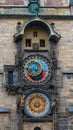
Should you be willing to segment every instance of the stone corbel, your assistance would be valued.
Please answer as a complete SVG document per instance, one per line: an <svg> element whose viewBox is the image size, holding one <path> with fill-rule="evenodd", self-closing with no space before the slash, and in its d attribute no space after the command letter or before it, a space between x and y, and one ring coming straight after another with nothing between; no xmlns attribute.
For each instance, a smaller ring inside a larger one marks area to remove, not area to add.
<svg viewBox="0 0 73 130"><path fill-rule="evenodd" d="M51 23L51 32L49 38L50 41L56 43L58 43L61 37L61 35L56 32L54 28L54 23Z"/></svg>
<svg viewBox="0 0 73 130"><path fill-rule="evenodd" d="M17 43L21 41L22 41L24 32L23 27L21 23L22 22L18 22L16 28L16 32L13 36L14 38L14 42Z"/></svg>
<svg viewBox="0 0 73 130"><path fill-rule="evenodd" d="M57 43L58 43L61 37L59 34L52 32L50 35L49 40L54 42Z"/></svg>
<svg viewBox="0 0 73 130"><path fill-rule="evenodd" d="M23 33L21 31L20 33L16 33L13 37L14 37L14 42L17 43L17 42L22 41L23 37Z"/></svg>

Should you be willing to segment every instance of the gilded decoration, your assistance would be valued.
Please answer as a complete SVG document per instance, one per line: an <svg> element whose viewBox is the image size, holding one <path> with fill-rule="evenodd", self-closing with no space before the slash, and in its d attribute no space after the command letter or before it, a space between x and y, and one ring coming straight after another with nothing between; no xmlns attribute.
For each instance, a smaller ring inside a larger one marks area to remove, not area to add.
<svg viewBox="0 0 73 130"><path fill-rule="evenodd" d="M44 116L49 112L50 108L50 102L48 98L45 94L41 93L32 93L34 94L30 94L25 100L24 109L25 107L25 112L31 116L36 117L40 117Z"/></svg>

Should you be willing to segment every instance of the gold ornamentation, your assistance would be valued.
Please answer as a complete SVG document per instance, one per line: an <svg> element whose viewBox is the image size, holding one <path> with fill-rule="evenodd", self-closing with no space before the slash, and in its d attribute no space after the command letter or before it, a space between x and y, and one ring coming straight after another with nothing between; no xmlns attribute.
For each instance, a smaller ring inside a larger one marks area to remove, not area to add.
<svg viewBox="0 0 73 130"><path fill-rule="evenodd" d="M24 109L24 101L25 95L23 95L20 99L20 104L19 105L22 110Z"/></svg>
<svg viewBox="0 0 73 130"><path fill-rule="evenodd" d="M29 99L27 104L29 111L33 113L34 114L39 114L43 113L46 109L47 108L47 104L46 100L44 96L40 94L34 94L32 95L31 95Z"/></svg>

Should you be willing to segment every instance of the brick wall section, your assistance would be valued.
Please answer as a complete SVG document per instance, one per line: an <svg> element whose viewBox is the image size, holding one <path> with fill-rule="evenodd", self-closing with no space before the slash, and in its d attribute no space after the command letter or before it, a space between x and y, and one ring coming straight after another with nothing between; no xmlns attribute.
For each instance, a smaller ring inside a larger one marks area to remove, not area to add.
<svg viewBox="0 0 73 130"><path fill-rule="evenodd" d="M2 88L0 85L0 107L6 108L10 108L10 113L3 114L5 113L1 114L0 112L0 130L15 130L13 129L18 130L18 118L16 110L16 97L10 96L8 96L5 92L2 85Z"/></svg>
<svg viewBox="0 0 73 130"><path fill-rule="evenodd" d="M43 2L43 5L50 6L69 6L69 0L41 0L41 6ZM0 4L3 5L25 5L23 4L27 5L28 1L27 3L27 0L0 0Z"/></svg>
<svg viewBox="0 0 73 130"><path fill-rule="evenodd" d="M0 2L1 6L2 4L5 5L23 5L24 3L24 1L22 0L2 0L4 1L1 0Z"/></svg>
<svg viewBox="0 0 73 130"><path fill-rule="evenodd" d="M24 4L23 0L6 0L5 3L7 5L23 5Z"/></svg>
<svg viewBox="0 0 73 130"><path fill-rule="evenodd" d="M45 4L49 6L63 6L62 1L58 0L53 0L55 1L51 0L46 0Z"/></svg>
<svg viewBox="0 0 73 130"><path fill-rule="evenodd" d="M30 130L34 130L35 127L40 127L41 129L42 130L53 130L53 126L52 123L48 122L50 123L45 122L43 123L23 123L23 128L22 126L23 129L21 130L29 130L30 127Z"/></svg>
<svg viewBox="0 0 73 130"><path fill-rule="evenodd" d="M16 24L18 20L14 20L10 19L12 20L1 19L0 22L0 70L2 70L3 71L3 75L0 75L0 107L6 108L10 108L10 113L8 114L1 114L0 112L0 130L18 130L18 120L16 112L16 97L12 96L8 96L4 89L3 82L4 84L4 72L3 64L7 64L12 65L12 64L14 65L15 64L15 60L16 48L15 43L13 41L13 35L15 34L16 30Z"/></svg>
<svg viewBox="0 0 73 130"><path fill-rule="evenodd" d="M60 6L58 7L63 6L69 6L69 0L45 0L46 7L47 6Z"/></svg>

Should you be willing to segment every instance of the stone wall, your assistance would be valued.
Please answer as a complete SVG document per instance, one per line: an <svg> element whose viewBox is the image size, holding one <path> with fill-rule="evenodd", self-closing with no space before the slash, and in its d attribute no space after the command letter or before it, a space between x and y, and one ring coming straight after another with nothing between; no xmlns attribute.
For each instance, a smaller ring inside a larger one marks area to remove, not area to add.
<svg viewBox="0 0 73 130"><path fill-rule="evenodd" d="M34 130L35 127L39 127L43 130L53 130L53 126L52 123L45 122L47 123L43 122L45 123L23 123L23 130L26 129L24 130L29 130L30 127L30 130Z"/></svg>
<svg viewBox="0 0 73 130"><path fill-rule="evenodd" d="M17 20L7 19L1 19L0 22L0 72L3 72L0 75L0 109L1 107L6 108L10 108L10 113L4 114L5 113L0 113L0 130L11 130L15 129L18 130L18 121L16 113L16 97L10 96L9 97L5 91L4 86L3 86L5 81L4 76L4 70L3 66L6 65L14 65L15 63L16 47L14 42L13 41L13 36L15 32L16 28L15 30L16 26Z"/></svg>

